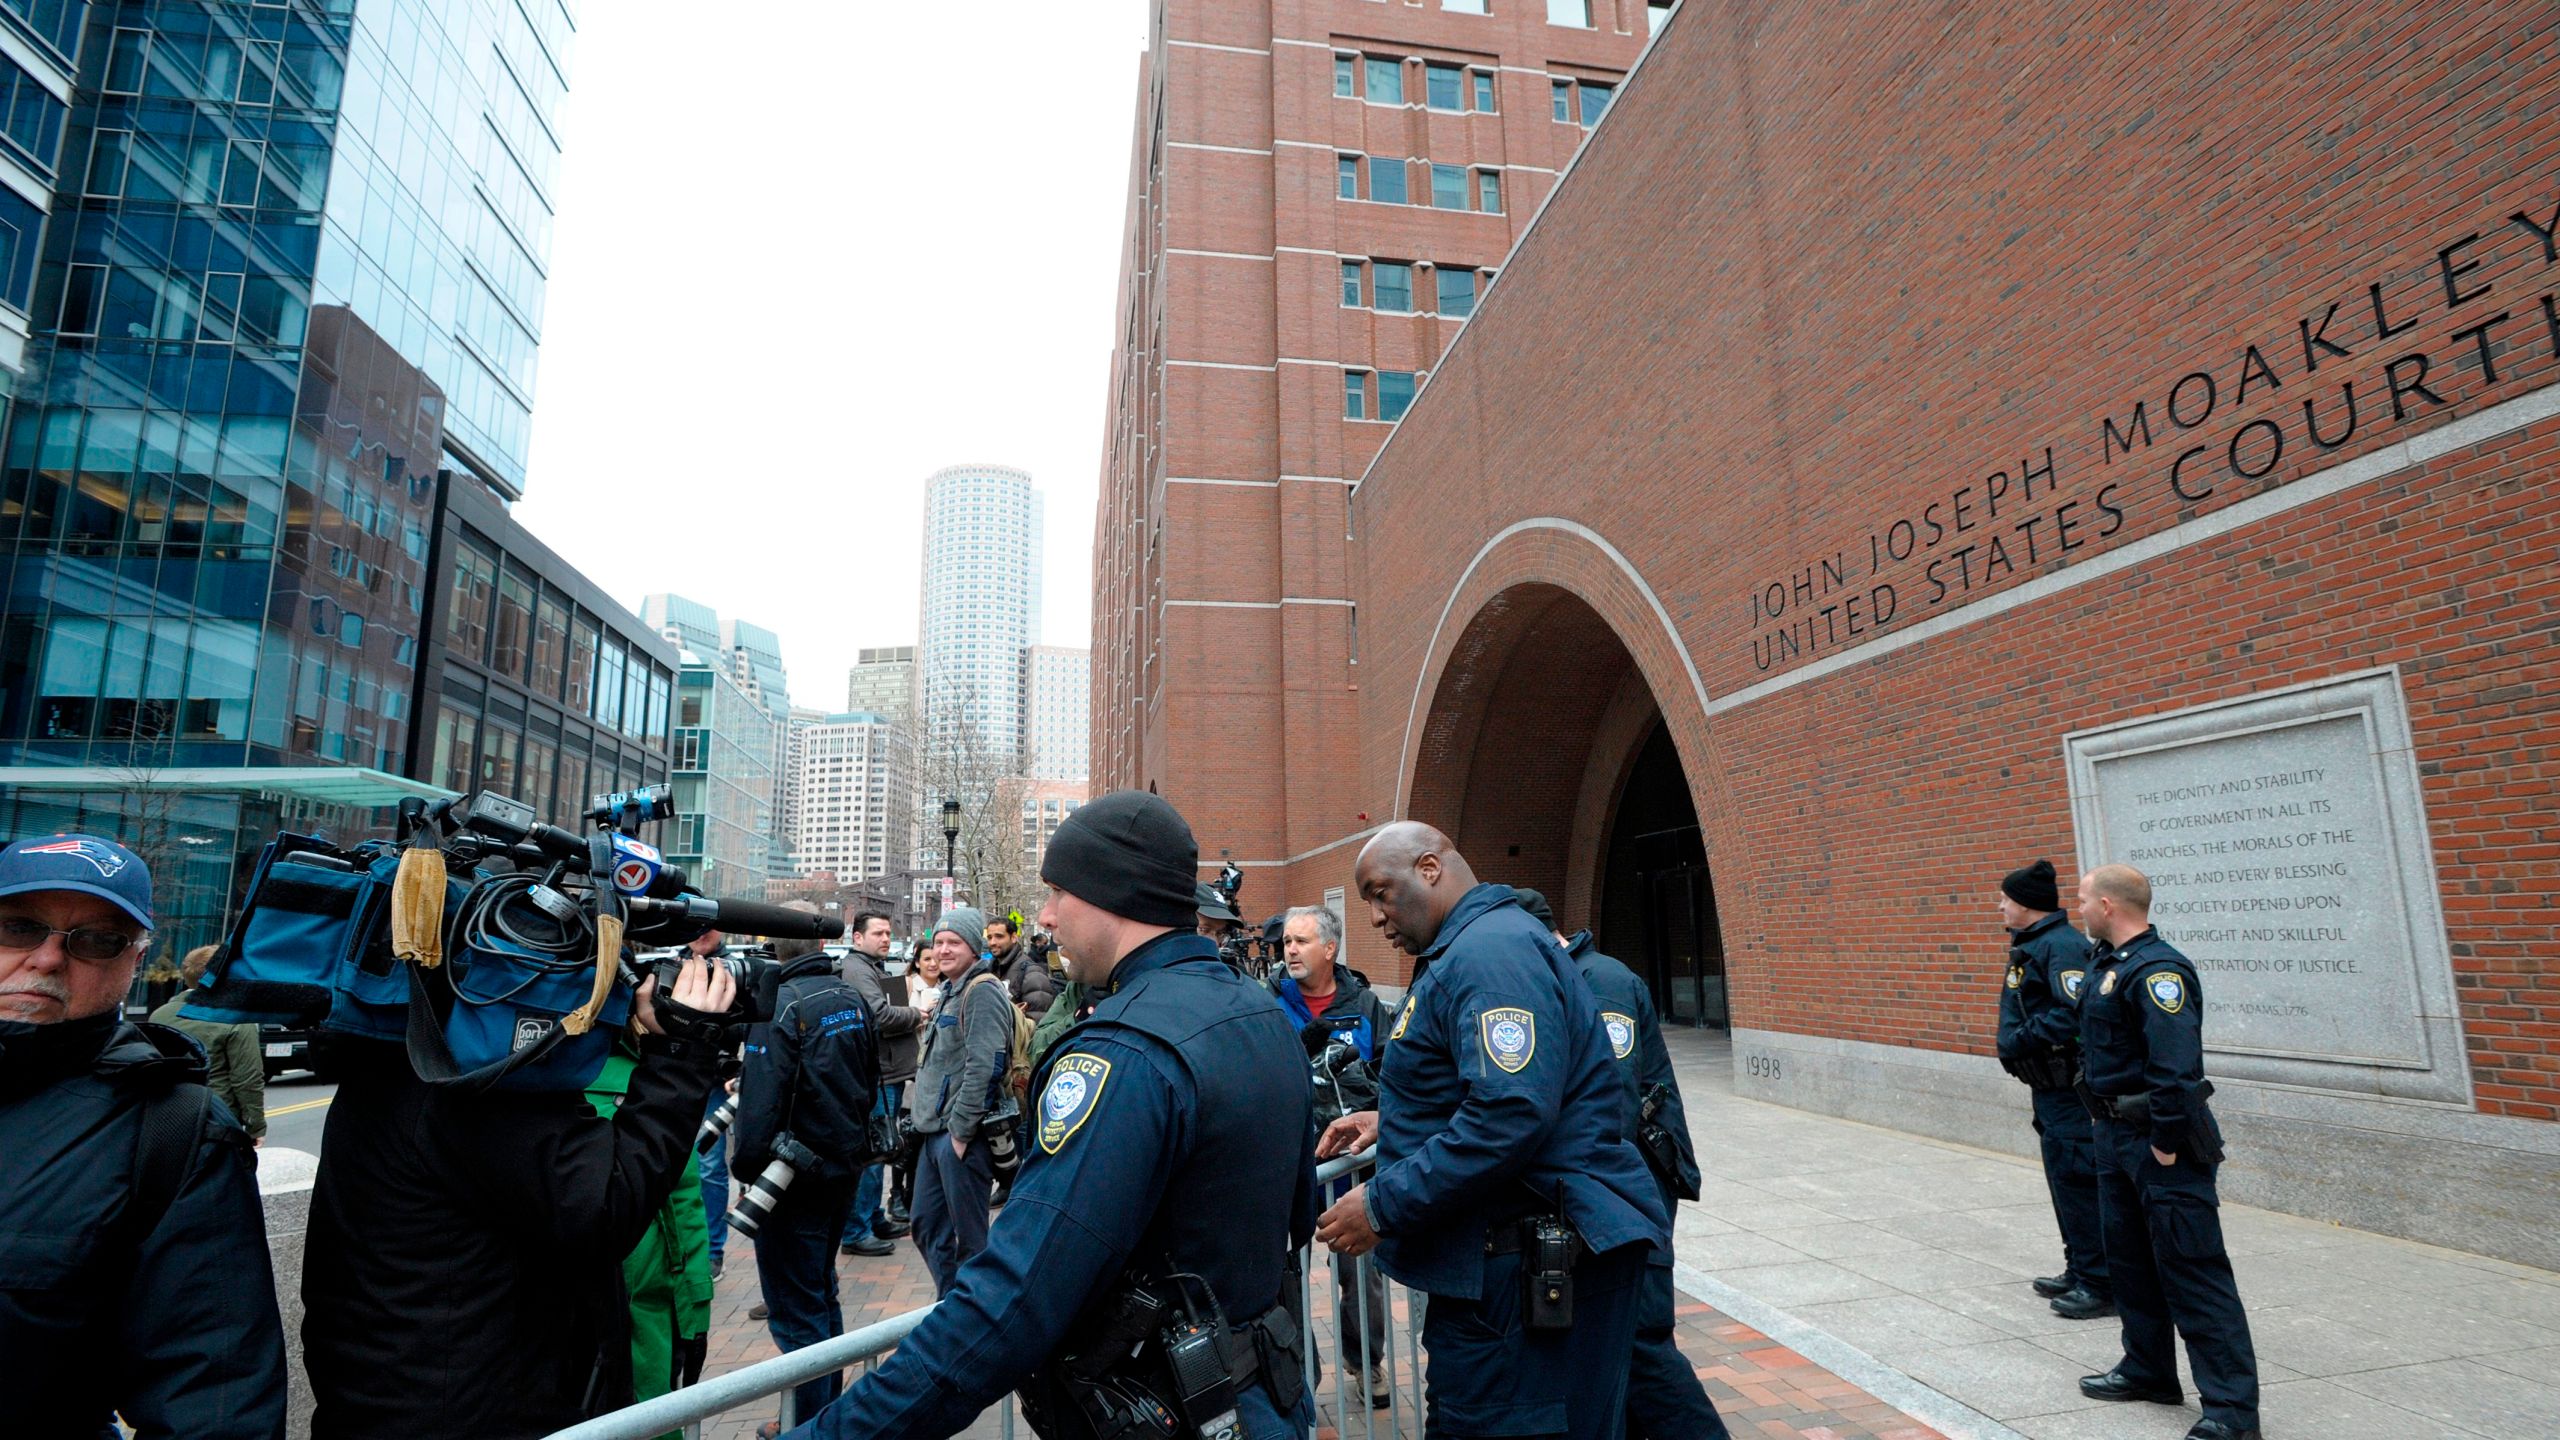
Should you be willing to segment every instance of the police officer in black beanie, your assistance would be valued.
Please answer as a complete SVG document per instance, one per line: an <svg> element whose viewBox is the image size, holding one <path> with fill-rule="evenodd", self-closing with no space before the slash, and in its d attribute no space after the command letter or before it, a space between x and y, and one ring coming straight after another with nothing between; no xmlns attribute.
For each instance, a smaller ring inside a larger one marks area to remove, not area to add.
<svg viewBox="0 0 2560 1440"><path fill-rule="evenodd" d="M942 1437L959 1432L1008 1390L1021 1389L1026 1419L1048 1440L1105 1433L1149 1397L1178 1418L1183 1436L1230 1427L1252 1440L1304 1435L1310 1423L1300 1329L1283 1304L1290 1258L1314 1230L1312 1098L1302 1045L1270 995L1219 959L1214 943L1194 933L1197 846L1189 826L1167 802L1146 792L1116 791L1077 809L1053 836L1040 871L1050 893L1038 920L1055 934L1070 977L1095 996L1094 1014L1061 1037L1034 1073L1031 1143L1010 1203L940 1304L897 1351L793 1437ZM1168 1392L1167 1325L1196 1316L1214 1327L1228 1382L1189 1404ZM1151 1303L1166 1317L1123 1336L1112 1322Z"/></svg>
<svg viewBox="0 0 2560 1440"><path fill-rule="evenodd" d="M2078 1066L2079 1002L2089 970L2089 945L2060 909L2055 869L2048 859L2040 859L2003 877L1997 904L2010 938L2001 998L1997 1048L2004 1069L2029 1087L2045 1175L2064 1246L2066 1264L2061 1274L2033 1279L2032 1286L2064 1318L2091 1319L2115 1314L2102 1236L2093 1122L2072 1087Z"/></svg>

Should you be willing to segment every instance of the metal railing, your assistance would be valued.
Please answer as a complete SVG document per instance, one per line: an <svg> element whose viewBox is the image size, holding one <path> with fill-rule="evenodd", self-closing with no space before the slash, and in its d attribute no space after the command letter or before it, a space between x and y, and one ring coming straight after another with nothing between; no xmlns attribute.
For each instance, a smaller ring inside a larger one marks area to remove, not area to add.
<svg viewBox="0 0 2560 1440"><path fill-rule="evenodd" d="M1325 1262L1337 1259L1311 1244L1300 1256L1301 1312L1309 1394L1316 1400L1319 1427L1329 1421L1342 1440L1410 1440L1422 1431L1420 1334L1423 1300L1375 1272L1374 1254L1347 1261L1347 1282ZM929 1304L817 1344L717 1376L557 1432L548 1440L649 1440L672 1431L700 1440L703 1422L756 1402L779 1397L779 1416L786 1430L803 1418L795 1415L793 1388L833 1372L869 1369L899 1344L935 1307ZM1338 1182L1371 1168L1373 1150L1327 1162L1316 1170L1320 1193L1330 1201ZM1345 1352L1370 1356L1386 1381L1387 1406L1372 1409L1367 1375L1352 1373ZM1014 1398L1009 1391L994 1408L1001 1438L1012 1440L1016 1432ZM1374 1283L1384 1298L1374 1321L1364 1297ZM1354 1299L1347 1308L1339 1302L1346 1289ZM1349 1344L1341 1336L1345 1323L1353 1327ZM1320 1315L1331 1320L1330 1333L1318 1323ZM1321 1266L1327 1281L1314 1283ZM1318 1366L1331 1383L1319 1381Z"/></svg>

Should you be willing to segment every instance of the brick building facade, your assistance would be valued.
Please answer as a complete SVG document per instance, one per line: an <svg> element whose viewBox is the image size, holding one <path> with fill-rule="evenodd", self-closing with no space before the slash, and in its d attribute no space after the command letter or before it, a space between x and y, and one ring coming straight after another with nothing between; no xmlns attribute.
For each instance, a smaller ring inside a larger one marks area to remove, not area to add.
<svg viewBox="0 0 2560 1440"><path fill-rule="evenodd" d="M2063 869L2133 857L2162 878L2160 923L2204 962L2233 1196L2551 1266L2560 1253L2560 601L2560 15L2524 0L2186 7L1868 9L1850 37L1833 11L1687 0L1373 465L1350 476L1342 586L1357 605L1356 693L1342 695L1286 613L1208 611L1163 625L1163 663L1219 678L1216 640L1280 624L1242 686L1171 686L1169 734L1215 725L1238 767L1264 773L1288 736L1286 830L1251 841L1292 858L1280 883L1294 902L1346 885L1357 840L1395 814L1441 823L1488 877L1540 885L1649 975L1672 1014L1730 1024L1746 1094L2020 1150L2024 1100L1988 1058L2004 952L1990 898L2000 872L2043 854ZM1176 741L1121 769L1221 823L1226 798ZM1356 735L1309 746L1329 784L1299 784L1291 704L1318 696ZM1197 533L1163 563L1197 589L1238 567ZM1097 619L1097 677L1147 656ZM1375 974L1399 970L1364 936L1354 959ZM1165 436L1202 405L1165 398Z"/></svg>

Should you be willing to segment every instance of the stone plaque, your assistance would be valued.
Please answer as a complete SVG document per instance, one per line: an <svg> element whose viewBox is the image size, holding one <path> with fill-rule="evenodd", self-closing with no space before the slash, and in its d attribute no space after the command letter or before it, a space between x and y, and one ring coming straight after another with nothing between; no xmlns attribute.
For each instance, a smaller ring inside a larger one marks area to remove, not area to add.
<svg viewBox="0 0 2560 1440"><path fill-rule="evenodd" d="M2075 734L2066 739L2080 867L2130 862L2154 881L2153 923L2197 964L2207 998L2205 1038L2214 1073L2331 1089L2468 1103L2468 1077L2416 771L2396 672L2386 669Z"/></svg>

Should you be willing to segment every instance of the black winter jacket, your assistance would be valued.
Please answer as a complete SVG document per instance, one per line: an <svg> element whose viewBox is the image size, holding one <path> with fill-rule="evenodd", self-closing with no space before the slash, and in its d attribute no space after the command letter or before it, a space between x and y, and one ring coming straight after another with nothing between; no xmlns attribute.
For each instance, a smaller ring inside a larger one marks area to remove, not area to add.
<svg viewBox="0 0 2560 1440"><path fill-rule="evenodd" d="M306 1245L304 1356L317 1401L313 1440L539 1437L631 1400L629 1313L621 1266L675 1188L716 1067L711 1046L646 1035L624 1102L608 1121L578 1092L472 1094L434 1089L417 1079L400 1047L357 1041L333 1046L343 1079L329 1112Z"/></svg>
<svg viewBox="0 0 2560 1440"><path fill-rule="evenodd" d="M2051 912L2024 930L2013 931L2003 985L1996 1049L2006 1069L2035 1088L2056 1089L2067 1087L2078 1047L2078 1006L2086 976L2091 973L2088 942L2062 912Z"/></svg>
<svg viewBox="0 0 2560 1440"><path fill-rule="evenodd" d="M1013 1003L1037 1019L1045 1014L1057 995L1058 984L1046 961L1037 954L1028 938L1018 938L1009 953L995 957L996 968L1003 977Z"/></svg>
<svg viewBox="0 0 2560 1440"><path fill-rule="evenodd" d="M860 951L852 951L844 961L844 978L871 1008L878 1034L881 1077L883 1084L904 1084L914 1077L919 1056L923 1018L917 1010L899 1001L905 992L902 981L895 996L879 963Z"/></svg>
<svg viewBox="0 0 2560 1440"><path fill-rule="evenodd" d="M0 1020L0 1351L10 1376L0 1410L0 1431L25 1440L92 1440L115 1433L108 1418L115 1411L145 1440L278 1440L285 1434L285 1358L250 1140L216 1101L163 1212L146 1235L133 1234L138 1140L144 1103L205 1079L205 1061L193 1041L169 1026L128 1024L113 1014L43 1026Z"/></svg>
<svg viewBox="0 0 2560 1440"><path fill-rule="evenodd" d="M815 952L781 966L773 1019L750 1030L740 1081L732 1173L743 1181L757 1176L770 1161L777 1138L786 1132L824 1161L826 1173L841 1177L857 1176L869 1156L869 1122L880 1082L881 1068L874 1008L824 954Z"/></svg>

